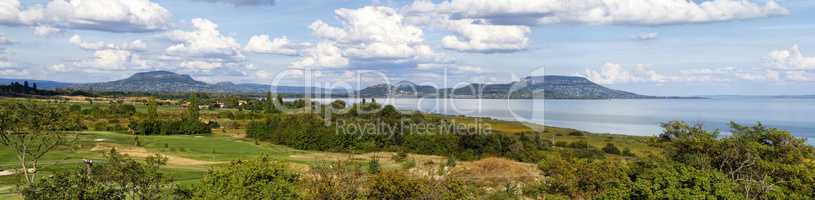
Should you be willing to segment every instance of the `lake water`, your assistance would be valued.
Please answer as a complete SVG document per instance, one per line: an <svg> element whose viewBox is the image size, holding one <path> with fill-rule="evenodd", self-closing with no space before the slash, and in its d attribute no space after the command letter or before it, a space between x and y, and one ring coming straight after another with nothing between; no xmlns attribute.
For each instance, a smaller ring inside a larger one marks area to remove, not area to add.
<svg viewBox="0 0 815 200"><path fill-rule="evenodd" d="M695 123L703 123L707 129L720 129L725 135L729 129L728 122L733 121L744 124L752 124L760 122L770 127L785 129L800 137L807 137L809 143L815 144L815 99L747 98L737 98L686 99L625 99L603 100L522 100L490 99L407 99L403 98L393 99L377 99L378 103L393 105L400 109L454 115L461 115L487 117L498 119L524 121L560 127L572 128L599 133L610 133L634 135L655 135L661 132L660 123L672 120L679 120ZM358 102L360 99L342 99L348 102ZM319 99L320 102L329 103L332 99Z"/></svg>

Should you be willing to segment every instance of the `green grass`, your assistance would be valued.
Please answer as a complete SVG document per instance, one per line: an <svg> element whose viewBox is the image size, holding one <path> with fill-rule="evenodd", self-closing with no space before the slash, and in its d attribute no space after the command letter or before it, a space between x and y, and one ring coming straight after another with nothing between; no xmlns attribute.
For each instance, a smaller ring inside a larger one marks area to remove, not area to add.
<svg viewBox="0 0 815 200"><path fill-rule="evenodd" d="M182 136L138 136L144 148L151 152L183 157L197 160L225 162L242 159L250 159L262 155L267 155L274 159L302 163L308 163L312 161L293 160L288 157L291 155L309 152L297 150L282 146L263 143L257 145L253 142L235 138L216 136ZM79 133L76 144L71 147L62 147L46 155L41 161L40 177L46 176L54 173L80 169L82 165L81 159L103 159L103 152L90 150L98 143L95 139L104 139L103 143L110 143L125 147L136 147L133 135L109 132L88 131ZM168 165L162 169L178 183L183 184L194 183L212 166L174 166ZM18 168L15 154L6 147L0 145L0 165L2 169ZM13 192L14 186L20 182L19 176L0 176L0 199L7 199L2 196Z"/></svg>

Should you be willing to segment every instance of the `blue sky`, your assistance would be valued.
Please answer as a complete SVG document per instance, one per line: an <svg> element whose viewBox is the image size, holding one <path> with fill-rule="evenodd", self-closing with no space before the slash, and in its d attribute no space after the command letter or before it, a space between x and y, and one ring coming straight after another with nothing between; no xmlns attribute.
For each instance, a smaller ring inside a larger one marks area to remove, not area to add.
<svg viewBox="0 0 815 200"><path fill-rule="evenodd" d="M801 0L720 0L687 2L683 0L578 0L566 1L504 0L488 1L466 0L439 1L259 0L0 0L0 77L43 79L72 82L90 82L116 80L140 71L167 70L189 74L200 80L219 82L299 84L302 75L291 72L283 82L273 81L281 72L310 69L314 78L332 84L359 79L363 85L381 82L383 78L370 74L381 73L391 81L408 80L440 86L466 82L507 82L531 74L551 74L584 76L609 87L653 95L699 95L722 94L763 95L788 94L815 94L815 7L815 1Z"/></svg>

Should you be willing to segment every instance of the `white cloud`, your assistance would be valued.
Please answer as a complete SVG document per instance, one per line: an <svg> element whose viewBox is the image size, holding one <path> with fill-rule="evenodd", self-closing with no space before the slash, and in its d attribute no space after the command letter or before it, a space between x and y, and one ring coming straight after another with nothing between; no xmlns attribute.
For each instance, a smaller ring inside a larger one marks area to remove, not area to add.
<svg viewBox="0 0 815 200"><path fill-rule="evenodd" d="M641 33L638 35L636 37L637 40L641 40L643 41L650 40L654 40L658 38L659 34L655 32L649 32L645 33Z"/></svg>
<svg viewBox="0 0 815 200"><path fill-rule="evenodd" d="M168 28L171 16L170 12L156 3L146 0L53 0L44 5L33 5L27 8L22 8L18 0L4 0L0 4L0 23L8 25L49 26L57 28L65 28L95 30L113 32L147 32L164 30Z"/></svg>
<svg viewBox="0 0 815 200"><path fill-rule="evenodd" d="M2 34L0 34L0 45L7 45L14 44L14 41L11 39Z"/></svg>
<svg viewBox="0 0 815 200"><path fill-rule="evenodd" d="M457 18L483 19L492 24L539 25L558 23L616 24L651 25L717 22L758 18L783 15L788 15L789 11L774 0L769 0L766 4L762 5L746 0L714 0L701 2L686 0L573 0L569 1L557 0L494 0L490 1L478 0L454 0L450 1L444 1L431 6L426 2L411 5L411 12L431 12L447 14Z"/></svg>
<svg viewBox="0 0 815 200"><path fill-rule="evenodd" d="M339 9L335 12L343 27L335 27L318 20L311 24L312 33L321 39L331 41L343 50L343 55L353 59L372 60L387 60L396 61L429 59L434 54L431 48L424 43L422 28L405 23L402 16L391 8L378 6L368 6L357 9Z"/></svg>
<svg viewBox="0 0 815 200"><path fill-rule="evenodd" d="M148 68L149 61L142 55L147 48L146 43L140 40L136 40L119 44L109 43L98 41L92 42L83 40L80 35L73 35L69 40L70 43L84 50L95 52L91 58L83 59L67 64L57 64L49 66L49 69L62 72L76 70L76 69L85 70L114 71L138 69L143 69Z"/></svg>
<svg viewBox="0 0 815 200"><path fill-rule="evenodd" d="M20 5L21 7L19 0L4 0L0 1L0 23L5 24L18 24L21 10L20 12Z"/></svg>
<svg viewBox="0 0 815 200"><path fill-rule="evenodd" d="M587 78L595 82L602 84L633 83L631 82L666 82L669 78L656 72L656 71L650 69L645 65L637 65L630 69L624 68L622 65L613 63L605 63L600 70L593 70L587 69L583 75Z"/></svg>
<svg viewBox="0 0 815 200"><path fill-rule="evenodd" d="M196 60L194 61L185 61L181 63L181 66L189 69L198 70L210 70L218 68L224 65L220 62L214 62L200 61Z"/></svg>
<svg viewBox="0 0 815 200"><path fill-rule="evenodd" d="M7 77L20 77L29 75L29 70L22 68L4 67L0 67L0 76Z"/></svg>
<svg viewBox="0 0 815 200"><path fill-rule="evenodd" d="M776 50L769 53L769 58L776 67L780 69L803 70L815 70L815 56L810 57L804 56L800 50L798 45L794 45L788 49Z"/></svg>
<svg viewBox="0 0 815 200"><path fill-rule="evenodd" d="M270 39L269 35L255 35L252 36L244 49L244 51L255 53L270 54L284 55L291 56L298 55L299 51L303 48L309 45L305 44L295 44L291 43L286 36Z"/></svg>
<svg viewBox="0 0 815 200"><path fill-rule="evenodd" d="M304 58L295 62L290 65L291 68L295 68L300 69L308 67L319 68L334 68L345 67L349 62L348 58L343 57L339 48L332 43L328 42L321 42L314 47L307 50L305 54Z"/></svg>
<svg viewBox="0 0 815 200"><path fill-rule="evenodd" d="M231 4L237 6L257 6L259 5L272 6L276 4L276 0L193 0L196 1L200 1L213 3L217 2L222 3L226 3Z"/></svg>
<svg viewBox="0 0 815 200"><path fill-rule="evenodd" d="M105 49L101 50L95 52L93 62L94 66L100 69L117 70L126 69L127 64L130 62L132 53L130 51L122 50Z"/></svg>
<svg viewBox="0 0 815 200"><path fill-rule="evenodd" d="M117 44L110 43L106 43L102 41L93 42L83 41L79 35L73 35L69 40L70 43L76 45L81 48L87 50L103 50L107 49L118 50L131 50L138 51L147 49L146 43L140 40L135 40L127 43Z"/></svg>
<svg viewBox="0 0 815 200"><path fill-rule="evenodd" d="M48 68L49 70L57 72L66 72L71 71L71 68L62 63L58 64L50 65Z"/></svg>
<svg viewBox="0 0 815 200"><path fill-rule="evenodd" d="M39 26L35 26L33 32L35 36L43 37L51 35L62 32L62 30L51 26L45 25L41 25Z"/></svg>
<svg viewBox="0 0 815 200"><path fill-rule="evenodd" d="M508 25L498 25L476 24L469 18L464 20L451 20L446 22L448 29L459 35L457 36L445 36L442 40L443 47L449 49L466 52L490 53L503 52L511 52L525 50L528 46L528 35L530 28L526 26Z"/></svg>
<svg viewBox="0 0 815 200"><path fill-rule="evenodd" d="M805 71L787 71L786 73L785 71L785 76L788 80L795 81L815 81L815 73L813 73Z"/></svg>
<svg viewBox="0 0 815 200"><path fill-rule="evenodd" d="M450 64L427 63L417 65L416 69L426 71L445 70L443 69L449 70L448 72L464 74L475 73L482 73L485 71L480 67L472 66L468 65Z"/></svg>
<svg viewBox="0 0 815 200"><path fill-rule="evenodd" d="M191 23L196 30L190 31L183 31L177 30L167 33L168 37L173 41L178 43L167 48L165 51L168 55L175 56L201 58L216 58L231 61L242 60L243 56L240 51L241 47L239 43L232 37L223 35L218 31L218 25L206 19L198 18L194 18Z"/></svg>

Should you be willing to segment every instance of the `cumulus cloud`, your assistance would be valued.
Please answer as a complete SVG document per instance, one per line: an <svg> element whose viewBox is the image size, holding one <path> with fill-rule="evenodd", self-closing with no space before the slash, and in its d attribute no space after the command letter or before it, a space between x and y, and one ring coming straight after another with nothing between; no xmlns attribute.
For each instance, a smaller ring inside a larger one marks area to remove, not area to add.
<svg viewBox="0 0 815 200"><path fill-rule="evenodd" d="M334 44L329 42L321 42L314 47L307 50L306 55L302 59L295 62L290 65L291 68L295 68L300 69L309 67L314 68L338 68L347 66L349 62L348 58L343 57L341 53L341 49Z"/></svg>
<svg viewBox="0 0 815 200"><path fill-rule="evenodd" d="M428 4L429 0L412 4L410 10L416 12L422 11L448 14L455 18L483 19L492 24L535 25L541 25L557 23L617 24L652 25L717 22L758 18L785 15L789 15L789 11L774 0L770 0L763 5L755 3L749 0L720 0L702 1L676 0L575 0L571 1L553 0L497 0L493 1L473 0L454 0L450 1L444 1L437 4Z"/></svg>
<svg viewBox="0 0 815 200"><path fill-rule="evenodd" d="M286 36L271 39L268 35L255 35L252 36L244 49L244 51L255 53L267 54L271 54L293 56L298 55L299 51L309 45L305 44L295 44L290 42Z"/></svg>
<svg viewBox="0 0 815 200"><path fill-rule="evenodd" d="M45 25L41 25L39 26L35 26L33 32L35 36L43 37L48 36L62 32L62 30L51 26Z"/></svg>
<svg viewBox="0 0 815 200"><path fill-rule="evenodd" d="M70 43L75 45L85 50L103 50L107 49L116 50L126 50L131 51L129 50L139 51L147 49L146 43L141 40L135 40L130 42L119 44L108 43L101 41L91 42L82 40L81 36L77 35L73 35L69 40Z"/></svg>
<svg viewBox="0 0 815 200"><path fill-rule="evenodd" d="M750 19L784 15L789 15L789 11L774 0L770 0L762 5L746 0L717 0L705 1L675 0L573 0L569 1L559 0L496 0L492 1L476 0L452 0L435 3L429 0L417 0L400 10L406 17L406 21L415 24L437 26L451 31L456 34L444 37L441 42L445 48L458 51L478 53L493 53L521 51L527 49L529 26L539 26L562 23L593 24L614 24L643 25L647 26L673 24L704 23ZM645 40L656 39L657 33L648 33L635 38Z"/></svg>
<svg viewBox="0 0 815 200"><path fill-rule="evenodd" d="M803 55L798 45L794 45L788 49L776 50L769 53L769 57L770 61L774 64L774 66L780 69L803 70L815 70L815 56L809 57Z"/></svg>
<svg viewBox="0 0 815 200"><path fill-rule="evenodd" d="M81 49L89 51L93 51L93 57L82 59L67 64L62 63L49 66L48 68L54 71L65 72L79 69L83 70L112 71L116 71L136 69L143 69L148 68L149 62L143 54L147 49L147 44L141 40L135 40L118 44L101 41L89 41L83 40L81 36L77 35L73 35L68 41Z"/></svg>
<svg viewBox="0 0 815 200"><path fill-rule="evenodd" d="M196 1L215 3L226 3L231 4L237 6L260 6L258 5L267 6L273 6L276 4L276 0L193 0Z"/></svg>
<svg viewBox="0 0 815 200"><path fill-rule="evenodd" d="M3 0L0 4L0 24L11 25L44 26L55 28L65 28L95 30L113 32L148 32L168 29L171 16L170 12L156 3L146 0L53 0L44 5L33 5L26 8L22 8L19 0Z"/></svg>
<svg viewBox="0 0 815 200"><path fill-rule="evenodd" d="M192 60L194 61L185 61L181 63L181 66L189 69L202 70L210 70L215 69L220 67L224 64L220 62L211 62L196 60Z"/></svg>
<svg viewBox="0 0 815 200"><path fill-rule="evenodd" d="M655 71L650 69L645 65L637 65L632 68L624 68L622 65L613 63L606 63L598 70L593 70L587 69L583 75L587 78L595 82L602 84L630 83L635 82L664 82L669 79L665 76L660 74Z"/></svg>
<svg viewBox="0 0 815 200"><path fill-rule="evenodd" d="M442 40L443 47L449 49L466 52L490 53L505 52L512 52L524 50L528 47L528 35L530 28L526 26L506 25L497 25L477 24L472 20L451 20L446 23L449 30L457 34L457 36L445 36Z"/></svg>
<svg viewBox="0 0 815 200"><path fill-rule="evenodd" d="M649 32L645 33L641 33L635 37L638 40L646 41L649 40L654 40L658 38L659 34L655 32Z"/></svg>
<svg viewBox="0 0 815 200"><path fill-rule="evenodd" d="M218 25L206 19L196 18L191 20L194 30L190 31L185 31L175 30L168 33L169 39L178 43L169 47L165 50L166 54L173 56L200 58L215 58L230 61L242 60L241 47L239 43L233 38L229 36L222 35L218 29Z"/></svg>
<svg viewBox="0 0 815 200"><path fill-rule="evenodd" d="M334 27L320 20L313 22L310 27L315 35L321 39L335 42L343 51L343 55L354 59L379 60L418 59L430 57L433 53L432 49L424 43L422 28L405 23L402 16L392 8L376 6L369 6L357 9L339 9L334 12L342 24L342 27Z"/></svg>

